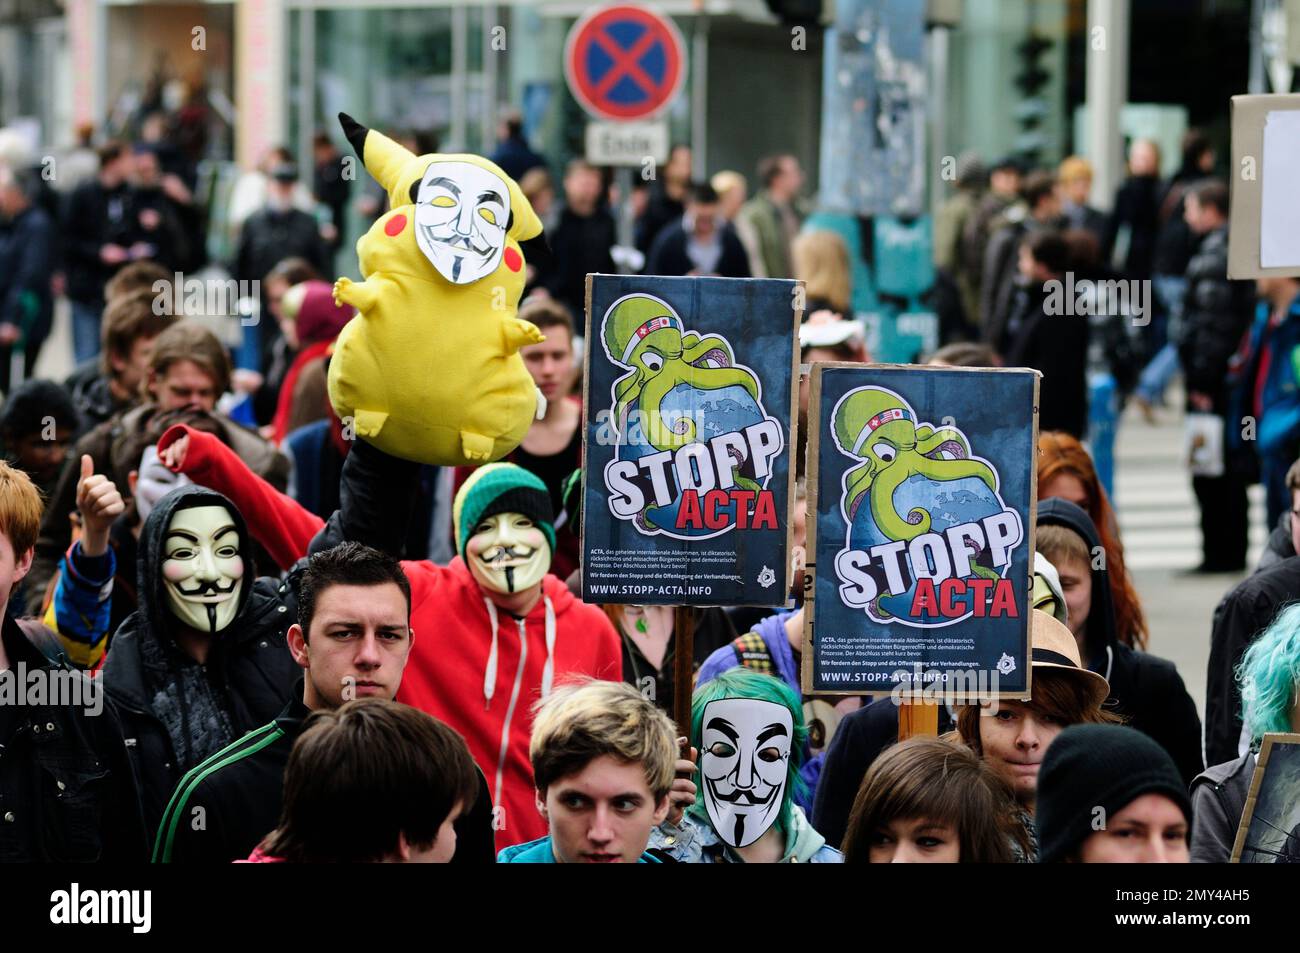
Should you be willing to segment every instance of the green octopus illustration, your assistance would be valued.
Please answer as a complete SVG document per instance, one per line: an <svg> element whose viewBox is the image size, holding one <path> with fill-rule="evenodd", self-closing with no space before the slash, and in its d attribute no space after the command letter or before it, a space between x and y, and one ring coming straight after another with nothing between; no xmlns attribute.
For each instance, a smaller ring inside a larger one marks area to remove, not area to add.
<svg viewBox="0 0 1300 953"><path fill-rule="evenodd" d="M850 524L863 498L867 499L875 525L889 539L907 541L931 530L931 514L923 508L915 507L905 514L898 512L893 503L894 490L916 473L938 482L976 477L996 492L998 479L989 465L972 457L966 437L954 427L935 427L927 422L918 426L913 411L899 395L882 388L866 387L848 394L836 407L833 423L836 440L845 453L864 461L844 475L843 513Z"/></svg>
<svg viewBox="0 0 1300 953"><path fill-rule="evenodd" d="M640 407L646 440L658 450L675 450L699 439L695 422L684 413L667 422L660 406L675 387L684 383L701 390L712 390L737 385L745 388L757 403L760 396L759 384L750 369L736 366L731 346L722 336L685 331L680 317L663 301L651 295L633 294L618 300L605 315L602 334L604 346L611 360L631 371L614 383L614 420L621 423L634 403Z"/></svg>

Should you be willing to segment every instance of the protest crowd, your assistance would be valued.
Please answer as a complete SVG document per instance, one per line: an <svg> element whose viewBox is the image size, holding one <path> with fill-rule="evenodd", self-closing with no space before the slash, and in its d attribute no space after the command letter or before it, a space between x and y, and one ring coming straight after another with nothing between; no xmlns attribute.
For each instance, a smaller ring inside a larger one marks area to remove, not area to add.
<svg viewBox="0 0 1300 953"><path fill-rule="evenodd" d="M558 167L533 150L510 115L490 162L517 187L505 262L526 261L518 294L522 361L545 405L510 453L443 467L402 458L335 410L332 368L356 323L371 320L371 281L335 284L354 262L341 237L344 212L391 224L400 190L335 174L345 154L372 162L364 128L319 133L313 170L277 148L236 189L230 260L209 261L191 146L167 114L145 114L121 141L84 130L82 178L54 189L20 159L0 157L0 668L30 685L64 676L98 707L53 698L0 706L0 858L6 861L595 863L1228 862L1263 735L1300 729L1300 580L1300 279L1227 280L1228 189L1210 136L1188 131L1178 173L1163 181L1155 143L1137 137L1111 213L1088 207L1092 167L1076 155L1049 169L967 155L933 225L938 347L914 364L1039 371L1031 696L939 707L937 733L902 739L896 700L850 695L814 702L802 691L806 543L811 365L870 363L867 328L854 311L850 253L840 234L816 227L798 158L756 155L754 168L694 178L691 148L676 144L654 178L619 196L609 171L579 156ZM583 354L611 343L586 339L588 274L648 276L801 279L806 296L798 329L799 442L792 446L791 580L785 608L692 606L690 720L673 722L679 614L672 606L583 601ZM1111 374L1124 401L1151 415L1175 392L1204 420L1254 415L1261 440L1227 440L1220 474L1195 476L1206 574L1247 569L1247 487L1263 482L1272 533L1262 565L1227 593L1202 633L1212 641L1203 719L1174 664L1148 652L1147 616L1127 568L1118 520L1089 448L1089 374ZM176 279L207 264L255 285L252 322L224 316L235 337L174 308ZM1149 317L1053 312L1051 283L1069 276L1150 282ZM59 305L69 312L76 367L63 381L33 375ZM390 131L414 156L439 151L420 132ZM623 203L631 203L631 247L618 246Z"/></svg>

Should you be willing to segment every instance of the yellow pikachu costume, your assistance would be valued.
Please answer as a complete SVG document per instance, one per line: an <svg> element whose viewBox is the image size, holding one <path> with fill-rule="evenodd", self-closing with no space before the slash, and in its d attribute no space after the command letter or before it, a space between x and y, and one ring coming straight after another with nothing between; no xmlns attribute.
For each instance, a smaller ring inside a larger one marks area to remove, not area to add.
<svg viewBox="0 0 1300 953"><path fill-rule="evenodd" d="M526 275L521 244L540 237L542 224L515 182L490 161L475 155L416 155L385 136L339 114L344 131L369 172L388 191L391 207L356 244L363 281L338 278L333 289L336 302L354 306L360 312L340 333L328 372L330 402L346 426L351 417L356 434L388 453L413 461L449 466L482 464L498 460L517 447L545 404L519 354L519 348L545 339L534 325L515 316Z"/></svg>

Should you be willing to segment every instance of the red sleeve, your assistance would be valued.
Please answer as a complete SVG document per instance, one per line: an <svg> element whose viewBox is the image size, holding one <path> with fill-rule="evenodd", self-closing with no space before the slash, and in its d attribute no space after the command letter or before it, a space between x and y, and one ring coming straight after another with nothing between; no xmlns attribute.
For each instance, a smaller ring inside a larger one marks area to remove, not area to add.
<svg viewBox="0 0 1300 953"><path fill-rule="evenodd" d="M252 472L240 457L217 437L182 424L168 428L157 444L160 453L183 435L188 435L190 443L181 471L197 483L226 495L246 519L251 533L284 570L306 554L310 541L324 525L323 520Z"/></svg>

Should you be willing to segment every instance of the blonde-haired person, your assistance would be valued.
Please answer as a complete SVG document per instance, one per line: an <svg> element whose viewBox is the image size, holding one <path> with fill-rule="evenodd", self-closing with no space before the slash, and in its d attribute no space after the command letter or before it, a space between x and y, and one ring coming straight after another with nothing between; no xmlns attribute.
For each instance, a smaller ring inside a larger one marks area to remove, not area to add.
<svg viewBox="0 0 1300 953"><path fill-rule="evenodd" d="M851 317L852 278L849 251L843 239L836 233L826 230L815 229L801 233L795 240L792 247L795 277L804 281L806 294L805 321L820 310L827 310L846 318Z"/></svg>
<svg viewBox="0 0 1300 953"><path fill-rule="evenodd" d="M678 746L670 718L637 690L622 682L587 680L560 686L536 707L529 752L535 779L537 808L549 824L548 836L501 850L498 863L661 863L661 858L645 851L653 828L669 816L671 792L675 789L693 801L694 785L685 780L674 782L678 767Z"/></svg>
<svg viewBox="0 0 1300 953"><path fill-rule="evenodd" d="M1088 204L1093 178L1092 163L1080 156L1069 156L1059 164L1057 175L1057 191L1061 206L1061 211L1069 229L1082 229L1094 235L1100 244L1106 240L1107 215Z"/></svg>
<svg viewBox="0 0 1300 953"><path fill-rule="evenodd" d="M741 174L733 170L723 170L713 175L709 181L719 198L719 214L729 222L735 223L737 214L747 198L748 186L746 178Z"/></svg>

